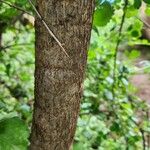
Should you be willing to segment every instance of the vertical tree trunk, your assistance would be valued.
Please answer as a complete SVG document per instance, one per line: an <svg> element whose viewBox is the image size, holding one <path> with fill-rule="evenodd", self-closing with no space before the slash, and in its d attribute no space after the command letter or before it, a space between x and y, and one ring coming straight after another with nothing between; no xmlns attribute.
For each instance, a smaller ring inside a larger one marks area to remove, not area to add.
<svg viewBox="0 0 150 150"><path fill-rule="evenodd" d="M80 101L82 94L82 85L85 69L87 57L87 47L89 43L91 29L92 23L92 16L94 8L94 0L37 0L37 8L40 13L49 26L63 45L70 58L68 58L58 45L55 40L51 37L45 28L40 20L36 17L36 58L35 81L35 101L33 119L31 138L30 150L69 150L72 143L76 127L76 124L79 111Z"/></svg>

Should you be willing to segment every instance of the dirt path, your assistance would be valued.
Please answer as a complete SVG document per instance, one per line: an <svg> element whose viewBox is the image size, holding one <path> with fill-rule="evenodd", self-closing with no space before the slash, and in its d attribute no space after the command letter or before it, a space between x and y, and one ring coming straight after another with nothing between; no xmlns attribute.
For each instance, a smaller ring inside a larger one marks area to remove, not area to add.
<svg viewBox="0 0 150 150"><path fill-rule="evenodd" d="M147 101L149 105L150 103L150 75L146 74L136 74L138 75L134 75L131 79L131 81L133 84L137 89L137 95L143 100Z"/></svg>
<svg viewBox="0 0 150 150"><path fill-rule="evenodd" d="M150 74L146 73L148 74L144 73L137 73L137 74L132 76L131 80L131 84L132 82L133 84L137 89L137 94L141 99L146 101L149 105L150 103ZM150 49L145 49L147 50L143 50L142 49L140 58L137 59L135 65L139 67L140 67L139 65L141 61L148 60L149 62L150 58Z"/></svg>

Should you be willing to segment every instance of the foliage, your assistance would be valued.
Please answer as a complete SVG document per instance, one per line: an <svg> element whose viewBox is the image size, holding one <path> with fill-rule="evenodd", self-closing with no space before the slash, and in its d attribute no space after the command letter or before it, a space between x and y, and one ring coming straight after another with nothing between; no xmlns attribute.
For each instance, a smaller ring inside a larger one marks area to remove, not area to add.
<svg viewBox="0 0 150 150"><path fill-rule="evenodd" d="M34 69L34 32L33 28L29 25L25 26L22 19L22 12L8 6L8 5L0 3L0 18L3 18L3 20L0 19L0 25L1 29L0 34L2 31L2 41L0 41L0 121L0 149L7 150L23 150L27 148L28 142L28 138L29 130L28 130L32 117L33 90L34 76L33 77ZM18 6L22 6L28 10L29 5L25 5L26 1L11 0L13 1L8 1ZM22 118L22 122L19 118Z"/></svg>
<svg viewBox="0 0 150 150"><path fill-rule="evenodd" d="M95 11L94 16L94 25L97 26L105 26L108 22L112 16L113 14L113 9L110 3L106 1L104 2L100 5L98 5Z"/></svg>
<svg viewBox="0 0 150 150"><path fill-rule="evenodd" d="M138 18L138 9L141 5L141 1L137 0L129 0L128 7L121 37L118 37L118 32L123 12L124 0L108 1L97 0L97 5L95 10L92 34L88 60L86 76L84 84L85 88L82 102L81 109L74 145L74 150L95 150L119 150L130 149L141 150L143 147L143 132L146 134L150 132L150 126L146 116L148 105L135 96L135 89L129 82L129 77L139 69L134 67L133 68L132 63L140 54L133 46L138 44L150 46L148 40L141 39L143 23ZM33 92L34 84L34 30L30 23L25 23L23 19L23 13L3 3L0 3L0 16L3 20L0 19L0 33L2 33L2 40L0 44L0 121L0 145L0 149L7 150L26 149L27 145L28 129L27 131L26 124L30 129L32 117ZM119 47L120 51L120 56L128 60L117 60L116 79L115 86L115 97L113 92L114 76L114 55L116 52L116 45L118 38L122 40ZM9 3L11 3L26 10L32 14L30 5L24 0L10 0ZM145 71L149 72L149 63L146 64ZM124 56L121 55L122 50L124 50ZM143 118L139 118L139 111ZM149 11L149 7L147 7L147 14ZM21 122L16 116L22 119ZM143 0L148 3L150 1Z"/></svg>
<svg viewBox="0 0 150 150"><path fill-rule="evenodd" d="M7 150L25 150L28 144L28 139L27 141L29 131L28 130L27 126L23 123L23 121L16 117L12 118L11 118L3 120L0 121L0 149Z"/></svg>
<svg viewBox="0 0 150 150"><path fill-rule="evenodd" d="M148 107L146 103L134 95L134 88L129 82L129 76L133 73L135 69L131 65L134 59L139 56L139 52L131 47L137 43L141 45L144 40L140 39L143 25L141 21L132 17L136 14L137 16L137 10L129 3L126 17L124 25L123 32L121 36L121 45L125 47L124 45L131 46L130 51L125 51L128 61L122 61L117 60L117 68L116 72L117 76L117 81L115 87L116 98L113 97L113 90L112 90L114 82L113 74L114 68L114 55L116 51L116 45L118 38L118 25L121 19L123 12L123 6L119 4L114 5L114 15L107 25L108 26L102 27L98 27L96 24L97 30L94 29L92 33L91 46L89 52L87 71L87 75L84 83L85 87L84 95L83 100L81 106L81 111L78 123L78 128L77 128L75 141L74 150L91 150L95 149L99 150L103 150L107 149L112 150L117 150L134 149L139 150L143 149L142 141L145 140L142 136L143 134L142 130L148 131L150 129L150 125L146 117L146 112L148 111ZM142 117L146 119L141 121L138 114L144 112ZM146 127L144 124L146 121Z"/></svg>

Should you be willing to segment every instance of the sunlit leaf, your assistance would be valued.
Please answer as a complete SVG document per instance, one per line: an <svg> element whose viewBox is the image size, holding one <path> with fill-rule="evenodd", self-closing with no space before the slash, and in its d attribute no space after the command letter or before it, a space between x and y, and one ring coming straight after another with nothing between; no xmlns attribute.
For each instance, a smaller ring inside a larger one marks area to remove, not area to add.
<svg viewBox="0 0 150 150"><path fill-rule="evenodd" d="M3 150L25 150L27 149L28 141L27 142L28 134L28 130L26 126L19 118L15 117L13 118L11 118L3 120L0 121L0 149Z"/></svg>
<svg viewBox="0 0 150 150"><path fill-rule="evenodd" d="M145 3L150 4L150 0L143 0Z"/></svg>
<svg viewBox="0 0 150 150"><path fill-rule="evenodd" d="M100 5L95 11L94 16L94 25L97 26L103 26L107 24L110 20L112 16L114 11L113 8L109 2L106 1Z"/></svg>
<svg viewBox="0 0 150 150"><path fill-rule="evenodd" d="M134 0L134 7L138 9L139 9L142 3L142 1L140 0Z"/></svg>

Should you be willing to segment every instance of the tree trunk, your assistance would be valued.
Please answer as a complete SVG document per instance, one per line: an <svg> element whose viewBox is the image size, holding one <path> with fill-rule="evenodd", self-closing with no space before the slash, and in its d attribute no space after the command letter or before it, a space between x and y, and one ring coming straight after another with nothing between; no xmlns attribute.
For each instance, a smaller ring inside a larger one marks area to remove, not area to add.
<svg viewBox="0 0 150 150"><path fill-rule="evenodd" d="M51 37L45 28L40 20L36 17L36 26L35 24L36 32L36 56L35 83L35 99L33 119L32 126L31 141L30 150L69 150L73 141L74 136L75 132L77 119L79 112L80 105L80 101L82 94L82 85L85 69L87 57L87 48L89 43L90 35L92 24L92 16L94 8L94 0L37 0L37 8L40 13L50 28L54 33L63 45L70 58L68 58L58 45L55 40Z"/></svg>

